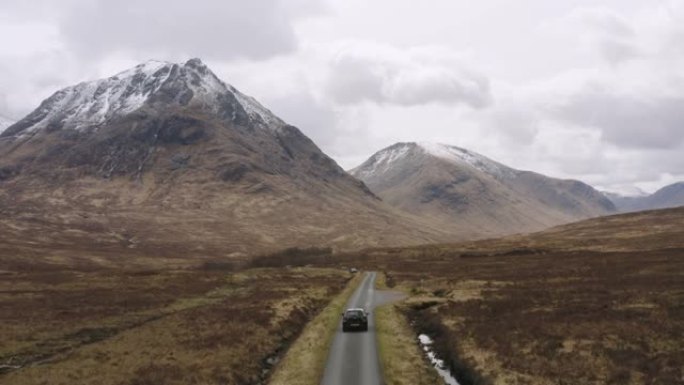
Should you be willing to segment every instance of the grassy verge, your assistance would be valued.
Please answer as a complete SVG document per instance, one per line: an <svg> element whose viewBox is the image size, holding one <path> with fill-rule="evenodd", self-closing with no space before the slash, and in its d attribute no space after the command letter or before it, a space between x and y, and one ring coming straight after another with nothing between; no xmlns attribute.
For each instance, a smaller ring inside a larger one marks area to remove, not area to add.
<svg viewBox="0 0 684 385"><path fill-rule="evenodd" d="M268 384L272 385L318 385L321 381L329 349L343 309L349 298L362 280L363 276L359 274L351 280L343 292L339 295L310 322L300 336L290 348L285 356L274 372Z"/></svg>
<svg viewBox="0 0 684 385"><path fill-rule="evenodd" d="M387 304L375 309L375 316L379 353L386 385L418 385L439 383L440 380L434 369L429 366L416 342L415 334L395 304ZM378 274L376 280L376 289L383 290L388 290L388 277L384 274Z"/></svg>
<svg viewBox="0 0 684 385"><path fill-rule="evenodd" d="M414 334L405 319L394 304L388 304L378 308L375 312L380 359L383 367L383 372L386 385L422 385L435 384L441 381L433 368L428 365L416 342Z"/></svg>

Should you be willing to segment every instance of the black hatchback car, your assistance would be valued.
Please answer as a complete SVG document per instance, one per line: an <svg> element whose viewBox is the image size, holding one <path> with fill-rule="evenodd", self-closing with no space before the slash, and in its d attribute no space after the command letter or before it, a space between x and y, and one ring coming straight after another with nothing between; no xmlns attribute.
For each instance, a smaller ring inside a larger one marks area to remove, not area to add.
<svg viewBox="0 0 684 385"><path fill-rule="evenodd" d="M368 331L368 313L364 309L360 308L351 308L346 310L343 314L342 323L342 331L346 332L354 330L363 331Z"/></svg>

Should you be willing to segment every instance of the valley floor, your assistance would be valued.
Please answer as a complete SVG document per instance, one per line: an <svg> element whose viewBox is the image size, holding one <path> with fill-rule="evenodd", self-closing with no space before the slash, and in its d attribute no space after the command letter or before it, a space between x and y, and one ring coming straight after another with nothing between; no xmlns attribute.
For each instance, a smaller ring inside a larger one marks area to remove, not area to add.
<svg viewBox="0 0 684 385"><path fill-rule="evenodd" d="M119 266L111 269L88 263L70 271L53 264L44 266L17 264L18 258L0 259L0 383L13 385L91 383L103 385L173 384L178 383L262 384L268 381L275 355L281 355L309 321L337 296L349 282L348 268L384 272L384 285L406 292L409 296L392 311L404 316L416 335L423 332L434 340L433 348L463 384L678 384L684 375L684 208L594 219L527 236L449 245L371 249L346 253L333 253L328 248L294 249L239 263L191 261L202 266L165 269Z"/></svg>
<svg viewBox="0 0 684 385"><path fill-rule="evenodd" d="M338 263L386 271L388 284L411 294L401 307L417 333L425 333L435 341L434 348L456 374L461 384L675 384L684 381L684 217L684 208L594 219L528 236L461 244L370 250L340 257Z"/></svg>
<svg viewBox="0 0 684 385"><path fill-rule="evenodd" d="M265 381L274 355L282 353L310 319L344 287L349 277L345 271L325 269L250 269L237 272L210 269L159 271L152 270L71 272L61 271L21 273L4 271L0 282L0 372L0 383L13 385L93 383L102 384L186 384L190 383L255 384Z"/></svg>

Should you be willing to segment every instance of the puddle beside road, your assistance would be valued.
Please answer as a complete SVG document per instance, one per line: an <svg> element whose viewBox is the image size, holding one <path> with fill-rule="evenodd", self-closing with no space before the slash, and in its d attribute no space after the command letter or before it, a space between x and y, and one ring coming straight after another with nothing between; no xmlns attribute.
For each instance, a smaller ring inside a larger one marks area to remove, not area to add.
<svg viewBox="0 0 684 385"><path fill-rule="evenodd" d="M421 346L424 352L438 373L442 378L447 385L460 385L458 382L444 363L444 361L437 356L432 347L433 341L428 335L424 334L420 334L418 337Z"/></svg>

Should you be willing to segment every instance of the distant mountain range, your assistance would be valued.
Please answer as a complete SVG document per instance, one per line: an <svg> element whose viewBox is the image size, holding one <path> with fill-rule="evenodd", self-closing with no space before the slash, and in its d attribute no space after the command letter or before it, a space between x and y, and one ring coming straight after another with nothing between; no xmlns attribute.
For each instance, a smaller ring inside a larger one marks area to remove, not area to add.
<svg viewBox="0 0 684 385"><path fill-rule="evenodd" d="M491 236L540 230L548 227L581 219L609 214L616 212L614 204L591 186L578 181L556 179L532 172L516 170L474 152L454 146L430 143L398 143L376 153L361 165L349 172L365 183L371 190L389 204L416 215L437 220L448 228L454 228L473 237Z"/></svg>
<svg viewBox="0 0 684 385"><path fill-rule="evenodd" d="M129 254L139 257L166 257L240 256L296 246L329 246L341 249L455 241L534 231L581 219L615 213L617 208L607 197L580 181L555 179L532 172L513 169L474 152L448 145L424 143L398 143L380 151L348 174L298 129L288 124L252 98L222 81L198 58L182 63L150 61L108 78L82 83L57 91L26 117L16 122L0 122L0 258L26 262L26 256L49 256L56 264L87 257L108 265ZM648 205L663 205L681 201L682 185L654 194ZM625 205L615 197L611 197L621 209Z"/></svg>
<svg viewBox="0 0 684 385"><path fill-rule="evenodd" d="M612 201L620 212L631 212L658 209L669 208L684 206L684 182L679 182L664 187L652 194L648 194L636 196L628 196L604 191L604 195Z"/></svg>

